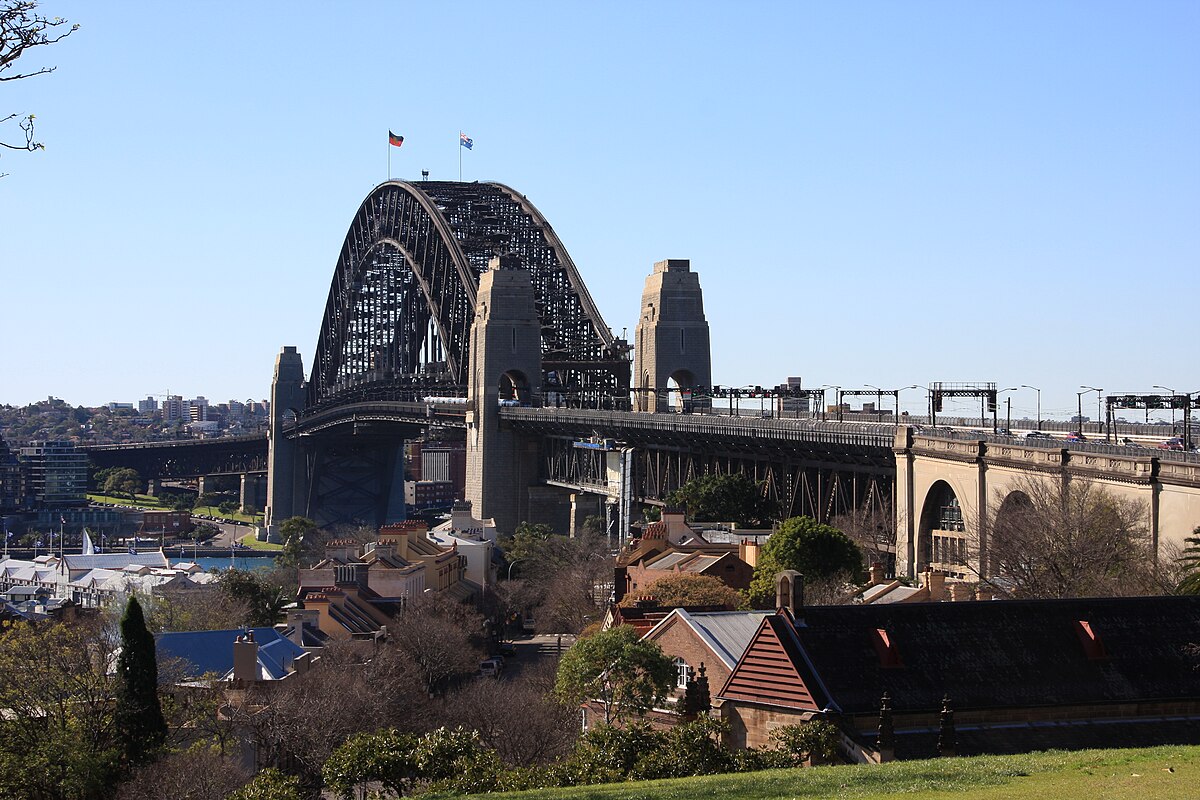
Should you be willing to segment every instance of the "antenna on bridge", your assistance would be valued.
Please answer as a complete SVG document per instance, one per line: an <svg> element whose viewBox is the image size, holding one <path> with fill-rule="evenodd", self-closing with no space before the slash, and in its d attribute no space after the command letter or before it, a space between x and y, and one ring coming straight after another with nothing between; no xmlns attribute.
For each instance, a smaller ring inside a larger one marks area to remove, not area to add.
<svg viewBox="0 0 1200 800"><path fill-rule="evenodd" d="M430 172L428 169L422 169L421 172L422 180L428 180Z"/></svg>

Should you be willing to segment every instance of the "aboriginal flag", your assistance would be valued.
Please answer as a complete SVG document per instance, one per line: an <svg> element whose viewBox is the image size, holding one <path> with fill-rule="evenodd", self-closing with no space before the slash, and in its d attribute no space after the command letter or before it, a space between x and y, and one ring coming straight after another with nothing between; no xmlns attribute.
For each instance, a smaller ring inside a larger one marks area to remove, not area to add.
<svg viewBox="0 0 1200 800"><path fill-rule="evenodd" d="M399 147L403 145L404 140L403 136L396 135L389 130L389 143L390 145Z"/></svg>

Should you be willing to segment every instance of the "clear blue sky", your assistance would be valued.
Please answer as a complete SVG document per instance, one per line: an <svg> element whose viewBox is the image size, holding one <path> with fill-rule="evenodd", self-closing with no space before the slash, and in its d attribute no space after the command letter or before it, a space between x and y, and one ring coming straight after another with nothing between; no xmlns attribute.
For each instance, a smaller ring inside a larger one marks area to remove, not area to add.
<svg viewBox="0 0 1200 800"><path fill-rule="evenodd" d="M713 341L714 382L733 385L776 383L797 374L808 384L894 387L940 380L1040 385L1045 415L1073 414L1077 388L1200 390L1200 4L1195 2L517 3L153 3L44 0L41 10L82 24L70 40L28 55L22 65L58 64L54 74L0 85L0 112L35 112L45 153L2 155L0 189L0 402L22 404L52 395L86 406L168 392L217 400L267 397L274 356L282 345L297 345L310 365L335 260L355 208L386 175L388 129L407 137L391 157L394 177L456 179L460 128L476 140L463 157L464 178L502 181L525 193L555 225L613 331L633 331L644 279L657 259L690 258L701 279ZM1034 413L1034 392L1013 393L1014 414ZM904 404L923 408L921 392L909 390Z"/></svg>

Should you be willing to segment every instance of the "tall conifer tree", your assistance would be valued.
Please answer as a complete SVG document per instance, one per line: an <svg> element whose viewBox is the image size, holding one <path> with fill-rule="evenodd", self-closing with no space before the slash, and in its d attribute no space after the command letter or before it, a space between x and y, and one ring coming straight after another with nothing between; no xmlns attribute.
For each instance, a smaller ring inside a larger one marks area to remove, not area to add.
<svg viewBox="0 0 1200 800"><path fill-rule="evenodd" d="M121 652L117 662L117 694L116 723L127 763L131 767L146 763L163 744L167 734L167 727L161 708L157 691L158 676L154 639L146 627L143 611L136 597L131 596L120 624L121 638Z"/></svg>

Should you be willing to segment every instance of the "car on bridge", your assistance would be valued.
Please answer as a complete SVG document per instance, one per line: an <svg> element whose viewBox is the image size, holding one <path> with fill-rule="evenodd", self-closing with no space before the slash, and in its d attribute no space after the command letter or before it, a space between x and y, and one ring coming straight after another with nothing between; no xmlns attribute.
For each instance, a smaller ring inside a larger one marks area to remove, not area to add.
<svg viewBox="0 0 1200 800"><path fill-rule="evenodd" d="M1087 442L1088 440L1086 436L1081 432L1072 431L1066 435L1065 440L1069 442Z"/></svg>
<svg viewBox="0 0 1200 800"><path fill-rule="evenodd" d="M1034 430L1036 431L1030 431L1025 434L1025 439L1053 439L1054 437L1047 432Z"/></svg>
<svg viewBox="0 0 1200 800"><path fill-rule="evenodd" d="M1169 439L1159 444L1158 449L1177 451L1186 451L1193 448L1187 448L1185 443L1183 437L1177 436Z"/></svg>

